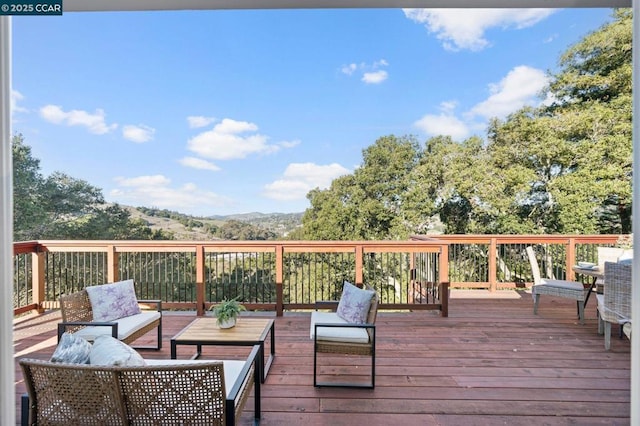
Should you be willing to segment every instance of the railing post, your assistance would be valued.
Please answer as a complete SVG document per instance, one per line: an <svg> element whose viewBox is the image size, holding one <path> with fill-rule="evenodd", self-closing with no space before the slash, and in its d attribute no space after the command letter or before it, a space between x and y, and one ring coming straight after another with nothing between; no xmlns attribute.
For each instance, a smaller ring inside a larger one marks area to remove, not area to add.
<svg viewBox="0 0 640 426"><path fill-rule="evenodd" d="M440 247L439 265L438 282L440 283L445 282L449 282L449 250L448 252L449 244L442 244Z"/></svg>
<svg viewBox="0 0 640 426"><path fill-rule="evenodd" d="M568 242L568 246L566 252L566 266L567 280L575 280L575 273L573 270L572 266L575 265L576 253L576 247L575 238L569 238Z"/></svg>
<svg viewBox="0 0 640 426"><path fill-rule="evenodd" d="M203 245L197 245L195 250L196 254L196 316L204 316L205 310L205 253Z"/></svg>
<svg viewBox="0 0 640 426"><path fill-rule="evenodd" d="M284 275L283 271L284 257L284 249L283 245L275 245L276 267L276 284L276 316L283 316L284 307L283 292L283 279Z"/></svg>
<svg viewBox="0 0 640 426"><path fill-rule="evenodd" d="M119 277L118 266L119 268L119 260L115 245L108 245L107 248L107 282L112 283L118 281Z"/></svg>
<svg viewBox="0 0 640 426"><path fill-rule="evenodd" d="M355 285L362 288L364 286L363 279L363 260L364 256L363 254L364 250L362 245L357 245L355 248Z"/></svg>
<svg viewBox="0 0 640 426"><path fill-rule="evenodd" d="M449 286L450 286L449 282L442 282L438 284L439 297L441 305L441 317L448 317L448 313L449 299L450 293Z"/></svg>
<svg viewBox="0 0 640 426"><path fill-rule="evenodd" d="M32 295L33 303L37 305L37 309L38 313L44 313L44 309L43 304L45 300L45 252L35 252L31 254L32 260Z"/></svg>
<svg viewBox="0 0 640 426"><path fill-rule="evenodd" d="M489 291L494 293L497 289L497 238L491 238L490 241L488 257L488 269Z"/></svg>

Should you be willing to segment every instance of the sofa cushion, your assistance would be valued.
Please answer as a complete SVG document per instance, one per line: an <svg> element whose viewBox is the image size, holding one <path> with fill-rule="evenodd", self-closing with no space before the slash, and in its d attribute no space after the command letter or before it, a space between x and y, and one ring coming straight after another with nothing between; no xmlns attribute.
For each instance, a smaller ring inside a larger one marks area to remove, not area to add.
<svg viewBox="0 0 640 426"><path fill-rule="evenodd" d="M145 360L132 348L119 340L109 336L99 336L94 342L90 354L90 364L94 365L117 366L142 366L146 365Z"/></svg>
<svg viewBox="0 0 640 426"><path fill-rule="evenodd" d="M72 363L85 364L89 363L92 346L87 340L72 333L64 332L50 360L51 362L64 363Z"/></svg>
<svg viewBox="0 0 640 426"><path fill-rule="evenodd" d="M361 289L348 282L345 281L343 285L343 290L336 313L340 317L350 323L365 323L371 306L371 301L376 291Z"/></svg>
<svg viewBox="0 0 640 426"><path fill-rule="evenodd" d="M105 322L141 313L135 292L133 279L113 283L87 287L85 287L91 303L94 321Z"/></svg>
<svg viewBox="0 0 640 426"><path fill-rule="evenodd" d="M361 343L365 344L369 342L369 335L366 328L350 327L318 327L318 340L357 343ZM310 337L314 340L315 324L339 324L350 325L352 324L338 316L336 312L323 312L313 311L311 317L311 322Z"/></svg>
<svg viewBox="0 0 640 426"><path fill-rule="evenodd" d="M153 322L161 317L161 313L157 311L144 311L139 314L115 320L109 322L114 322L118 324L118 339L123 340L127 338L132 334L141 328ZM106 335L111 336L111 327L101 326L89 326L74 332L78 335L90 341L94 341L99 336Z"/></svg>

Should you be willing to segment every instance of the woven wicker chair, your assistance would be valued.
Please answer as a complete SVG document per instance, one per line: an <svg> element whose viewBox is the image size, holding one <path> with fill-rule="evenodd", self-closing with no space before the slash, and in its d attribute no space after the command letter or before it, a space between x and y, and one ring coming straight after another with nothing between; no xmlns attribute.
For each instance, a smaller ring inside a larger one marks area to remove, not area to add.
<svg viewBox="0 0 640 426"><path fill-rule="evenodd" d="M619 324L623 326L622 330L624 330L624 325L631 322L631 307L632 301L631 297L632 285L632 265L612 262L605 262L604 267L605 284L603 294L597 294L598 304L598 330L599 334L604 334L605 341L604 344L606 350L610 350L611 336L611 324ZM631 335L630 326L628 326L628 338Z"/></svg>
<svg viewBox="0 0 640 426"><path fill-rule="evenodd" d="M160 300L138 300L139 304L145 308L153 307L153 310L144 311L133 322L125 318L111 322L93 322L93 313L90 300L86 289L74 293L61 295L59 299L62 318L62 322L58 324L58 341L65 331L72 332L79 332L85 339L92 341L97 335L103 333L95 327L111 327L111 335L125 343L130 344L137 339L157 327L157 344L153 346L136 346L135 349L150 349L159 350L162 346L162 306Z"/></svg>
<svg viewBox="0 0 640 426"><path fill-rule="evenodd" d="M541 295L548 295L568 298L576 300L580 324L584 324L584 307L587 289L585 289L583 284L579 282L546 278L541 277L540 271L533 247L530 246L525 249L531 266L534 283L532 290L532 294L534 301L534 314L537 314L539 300Z"/></svg>
<svg viewBox="0 0 640 426"><path fill-rule="evenodd" d="M247 361L146 360L153 365L132 367L53 363L48 361L25 359L19 361L23 371L28 393L23 399L22 425L127 425L132 424L165 425L235 425L253 388L254 391L254 423L260 423L260 382L259 365L256 361L260 348L255 345Z"/></svg>
<svg viewBox="0 0 640 426"><path fill-rule="evenodd" d="M320 313L317 310L330 307L335 308L338 304L335 302L316 302L316 311L312 313L311 330L314 342L314 387L336 387L375 388L375 360L376 332L375 322L377 314L378 302L377 293L372 299L367 318L367 322L362 324L344 323L336 317L338 315L333 312L329 313L335 315L335 319L327 316L325 312L323 317L313 318ZM370 357L371 369L371 376L369 384L364 383L326 382L318 382L317 377L318 370L317 359L317 353L355 355ZM343 329L361 330L366 330L365 339L361 342L354 342L351 338L341 341L334 338L327 340L323 338L322 333L318 333L318 329L324 327L337 327ZM324 322L327 318L331 320Z"/></svg>

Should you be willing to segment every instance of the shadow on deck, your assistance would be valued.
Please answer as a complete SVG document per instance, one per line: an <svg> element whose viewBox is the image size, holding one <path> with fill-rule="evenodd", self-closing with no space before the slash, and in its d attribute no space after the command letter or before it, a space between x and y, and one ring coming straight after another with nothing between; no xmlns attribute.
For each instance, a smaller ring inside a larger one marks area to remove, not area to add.
<svg viewBox="0 0 640 426"><path fill-rule="evenodd" d="M262 425L349 425L358 423L370 426L395 424L410 425L568 425L628 425L630 413L630 341L613 337L611 351L605 351L603 336L598 336L595 303L590 303L586 310L586 324L578 325L575 302L562 298L542 297L538 315L533 315L531 295L525 292L503 291L496 292L452 290L448 318L442 318L435 312L380 312L377 319L376 390L322 388L313 388L313 346L309 336L309 313L288 313L276 319L276 357L262 390ZM20 319L14 322L14 349L16 360L22 357L49 359L56 343L55 330L59 317L58 311ZM140 351L145 358L169 358L169 339L195 318L195 314L165 312L163 322L163 349L159 351ZM330 374L350 374L357 369L352 362L353 357L323 356L324 372ZM203 358L240 358L248 353L248 348L222 347L204 347ZM18 421L20 416L19 398L26 390L16 361L16 398ZM252 415L249 402L241 423L250 424ZM178 358L188 358L189 347L178 351ZM145 344L146 336L135 344Z"/></svg>

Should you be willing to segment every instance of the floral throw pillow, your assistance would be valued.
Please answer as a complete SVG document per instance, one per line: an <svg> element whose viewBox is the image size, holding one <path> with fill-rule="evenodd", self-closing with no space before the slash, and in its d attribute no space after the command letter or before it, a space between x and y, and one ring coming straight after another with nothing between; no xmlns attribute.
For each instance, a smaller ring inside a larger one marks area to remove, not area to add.
<svg viewBox="0 0 640 426"><path fill-rule="evenodd" d="M86 287L93 313L93 320L97 322L107 322L141 313L135 292L133 280L132 279L124 281L94 286Z"/></svg>
<svg viewBox="0 0 640 426"><path fill-rule="evenodd" d="M372 299L375 293L373 290L364 290L359 288L348 282L344 282L342 295L337 310L337 315L350 323L364 323L366 322Z"/></svg>

